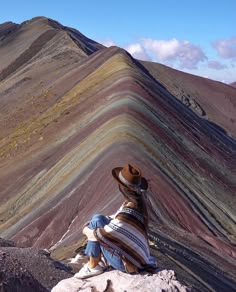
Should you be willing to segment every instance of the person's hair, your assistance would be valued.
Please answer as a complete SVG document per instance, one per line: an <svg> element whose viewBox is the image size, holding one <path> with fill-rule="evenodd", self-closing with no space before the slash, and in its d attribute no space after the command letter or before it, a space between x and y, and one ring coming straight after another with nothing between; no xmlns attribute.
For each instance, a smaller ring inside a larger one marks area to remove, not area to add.
<svg viewBox="0 0 236 292"><path fill-rule="evenodd" d="M125 199L129 200L129 201L134 203L137 207L136 206L137 210L138 211L143 214L144 218L144 223L147 229L148 225L148 215L147 208L144 196L145 196L144 192L142 193L138 193L127 188L119 184L119 188L120 192L124 195Z"/></svg>

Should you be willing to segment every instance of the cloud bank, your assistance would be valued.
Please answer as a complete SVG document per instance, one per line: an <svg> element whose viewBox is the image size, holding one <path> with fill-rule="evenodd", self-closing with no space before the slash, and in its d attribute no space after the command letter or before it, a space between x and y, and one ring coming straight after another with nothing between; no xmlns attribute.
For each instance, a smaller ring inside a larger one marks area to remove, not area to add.
<svg viewBox="0 0 236 292"><path fill-rule="evenodd" d="M222 57L227 59L236 58L236 37L233 38L222 40L215 41L213 44L213 46L217 51L218 55Z"/></svg>
<svg viewBox="0 0 236 292"><path fill-rule="evenodd" d="M131 54L136 59L161 63L174 68L177 69L202 76L209 76L213 79L221 81L226 79L235 81L235 72L234 72L236 65L236 37L229 38L231 39L217 40L211 44L220 58L216 59L211 56L207 56L201 47L186 40L178 40L176 37L168 40L164 40L148 38L140 38L134 43L128 44L122 47ZM117 45L115 41L109 38L101 43L107 46Z"/></svg>
<svg viewBox="0 0 236 292"><path fill-rule="evenodd" d="M226 68L228 67L224 64L223 64L218 61L209 61L208 63L208 67L212 69L219 70L221 70Z"/></svg>
<svg viewBox="0 0 236 292"><path fill-rule="evenodd" d="M144 47L139 43L135 43L137 44L131 44L125 47L125 48L134 58L142 60L152 61L152 59L146 51Z"/></svg>
<svg viewBox="0 0 236 292"><path fill-rule="evenodd" d="M158 40L147 38L140 41L145 50L147 50L152 55L154 55L155 59L159 60L162 62L173 62L177 63L179 68L184 69L197 69L198 64L206 60L207 58L203 52L200 47L192 44L186 40L182 41L176 39L166 40Z"/></svg>
<svg viewBox="0 0 236 292"><path fill-rule="evenodd" d="M208 59L200 47L193 44L186 40L180 41L175 38L168 40L159 40L148 38L143 38L138 42L133 44L129 44L124 47L132 56L138 59L165 63L170 65L174 65L181 69L197 69L200 62L204 62ZM105 46L115 45L115 41L108 39L102 42Z"/></svg>

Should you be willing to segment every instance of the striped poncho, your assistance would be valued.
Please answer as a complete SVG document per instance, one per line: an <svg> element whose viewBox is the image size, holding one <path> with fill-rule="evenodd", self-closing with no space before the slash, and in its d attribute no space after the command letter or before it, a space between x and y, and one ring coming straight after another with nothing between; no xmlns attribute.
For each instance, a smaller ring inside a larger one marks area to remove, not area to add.
<svg viewBox="0 0 236 292"><path fill-rule="evenodd" d="M94 231L94 235L100 243L102 245L109 250L115 254L118 255L135 266L140 269L150 264L150 253L149 249L146 229L144 223L144 216L136 210L128 207L125 207L116 214L115 219L111 220L109 224L104 226L103 228L99 228Z"/></svg>

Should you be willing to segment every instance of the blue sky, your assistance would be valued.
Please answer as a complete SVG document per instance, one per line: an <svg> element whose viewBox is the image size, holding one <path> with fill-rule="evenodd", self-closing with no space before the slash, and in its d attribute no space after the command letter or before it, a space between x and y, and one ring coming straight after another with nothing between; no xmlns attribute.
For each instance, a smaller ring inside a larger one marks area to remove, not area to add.
<svg viewBox="0 0 236 292"><path fill-rule="evenodd" d="M45 0L36 1L32 0L1 1L0 23L11 21L19 23L37 16L45 16L58 21L64 25L75 28L88 37L108 46L117 45L129 51L134 57L164 64L183 71L228 83L236 81L236 0L128 0L69 0L65 1Z"/></svg>

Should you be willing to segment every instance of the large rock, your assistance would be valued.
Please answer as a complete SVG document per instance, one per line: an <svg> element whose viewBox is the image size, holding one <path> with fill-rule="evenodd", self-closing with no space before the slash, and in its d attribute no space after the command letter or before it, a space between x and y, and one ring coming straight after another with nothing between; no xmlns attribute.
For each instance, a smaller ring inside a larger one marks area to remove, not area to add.
<svg viewBox="0 0 236 292"><path fill-rule="evenodd" d="M172 292L177 291L181 292L190 291L189 289L176 280L174 271L170 270L163 270L152 275L147 274L143 275L139 274L135 275L126 274L116 270L110 271L97 276L82 280L73 277L60 281L50 292L76 292L82 290L85 292L88 291L94 291L101 292L99 291L132 292L145 292L156 291L154 292L163 291L170 291Z"/></svg>

